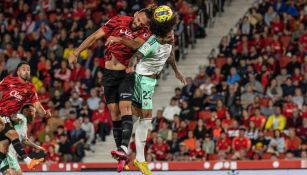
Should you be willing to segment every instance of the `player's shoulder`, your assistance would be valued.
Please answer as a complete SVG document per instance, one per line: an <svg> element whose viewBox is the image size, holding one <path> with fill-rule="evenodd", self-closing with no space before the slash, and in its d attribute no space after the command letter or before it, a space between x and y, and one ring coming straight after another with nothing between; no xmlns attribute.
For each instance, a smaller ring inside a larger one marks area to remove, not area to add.
<svg viewBox="0 0 307 175"><path fill-rule="evenodd" d="M17 116L17 118L21 119L23 123L27 123L27 118L22 114L18 113Z"/></svg>
<svg viewBox="0 0 307 175"><path fill-rule="evenodd" d="M155 35L151 35L146 42L147 43L150 45L152 45L156 43L157 43L157 37Z"/></svg>

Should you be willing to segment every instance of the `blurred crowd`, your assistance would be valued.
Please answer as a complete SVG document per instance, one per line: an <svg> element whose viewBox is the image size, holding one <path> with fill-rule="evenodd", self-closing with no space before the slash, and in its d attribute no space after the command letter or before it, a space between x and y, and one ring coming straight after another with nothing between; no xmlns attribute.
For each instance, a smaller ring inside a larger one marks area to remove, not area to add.
<svg viewBox="0 0 307 175"><path fill-rule="evenodd" d="M82 52L79 58L79 63L72 68L67 64L67 58L84 39L99 28L114 15L131 15L135 12L153 3L162 4L168 4L180 14L181 21L176 32L176 36L185 31L186 25L192 23L199 8L193 2L180 0L174 1L130 0L15 0L1 0L0 5L0 48L0 80L7 75L13 73L18 63L24 60L29 62L31 67L32 80L38 92L39 98L45 108L52 111L52 118L48 119L36 118L29 124L29 135L31 139L44 147L47 151L46 162L81 162L85 155L85 150L95 151L94 144L98 141L105 141L106 136L110 134L112 122L104 100L104 94L102 81L103 77L102 70L104 66L104 40L100 40L92 47ZM28 150L32 155L38 154L37 150ZM204 4L201 0L198 4Z"/></svg>
<svg viewBox="0 0 307 175"><path fill-rule="evenodd" d="M218 54L212 54L209 60L209 65L200 67L199 72L194 78L188 77L185 87L175 89L175 93L168 106L158 111L153 121L152 131L147 141L148 145L146 149L148 161L180 161L203 160L239 160L280 159L307 159L307 15L307 0L290 1L280 0L261 0L249 10L230 33L221 40ZM132 157L135 152L134 140L131 144Z"/></svg>

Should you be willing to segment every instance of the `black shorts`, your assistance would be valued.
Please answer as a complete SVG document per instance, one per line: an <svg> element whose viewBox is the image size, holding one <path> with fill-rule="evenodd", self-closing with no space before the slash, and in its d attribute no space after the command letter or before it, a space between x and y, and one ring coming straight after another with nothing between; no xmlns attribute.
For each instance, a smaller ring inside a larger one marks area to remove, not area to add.
<svg viewBox="0 0 307 175"><path fill-rule="evenodd" d="M134 74L127 74L124 69L120 71L114 70L104 69L103 73L104 75L103 81L104 87L104 92L107 104L113 103L117 103L120 101L130 101L132 100L134 84Z"/></svg>
<svg viewBox="0 0 307 175"><path fill-rule="evenodd" d="M16 129L12 126L14 125L12 124L10 119L8 118L10 117L2 116L0 114L0 118L4 121L5 125L4 129L1 131L0 132L0 141L2 141L7 139L9 139L5 136L7 132L11 130L15 130Z"/></svg>

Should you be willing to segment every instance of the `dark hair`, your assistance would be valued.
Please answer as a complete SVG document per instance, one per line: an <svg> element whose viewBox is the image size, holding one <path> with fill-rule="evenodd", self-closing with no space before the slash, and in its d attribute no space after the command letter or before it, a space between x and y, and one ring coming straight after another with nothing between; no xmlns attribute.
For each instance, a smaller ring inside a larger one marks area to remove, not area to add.
<svg viewBox="0 0 307 175"><path fill-rule="evenodd" d="M23 113L24 110L27 110L31 108L29 107L34 107L33 104L26 104L21 108L20 112Z"/></svg>
<svg viewBox="0 0 307 175"><path fill-rule="evenodd" d="M154 12L155 7L147 7L149 8L144 8L138 11L138 13L144 12L149 19L152 19L153 15L153 10Z"/></svg>
<svg viewBox="0 0 307 175"><path fill-rule="evenodd" d="M175 12L170 20L163 22L159 22L154 19L153 18L150 22L150 29L151 33L157 36L158 37L166 37L168 33L172 31L177 24L178 22L178 16Z"/></svg>
<svg viewBox="0 0 307 175"><path fill-rule="evenodd" d="M18 69L23 65L27 65L30 66L28 62L24 61L21 61L17 66L14 73L14 76L17 76Z"/></svg>

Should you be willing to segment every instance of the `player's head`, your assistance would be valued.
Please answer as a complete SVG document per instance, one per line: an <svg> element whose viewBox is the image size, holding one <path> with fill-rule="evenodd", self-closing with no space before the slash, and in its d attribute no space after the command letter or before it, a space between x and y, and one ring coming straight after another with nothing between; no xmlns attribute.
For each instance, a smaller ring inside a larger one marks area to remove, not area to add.
<svg viewBox="0 0 307 175"><path fill-rule="evenodd" d="M30 81L31 77L30 72L30 67L29 63L26 62L22 62L18 64L16 70L15 75L22 79L22 80L26 81Z"/></svg>
<svg viewBox="0 0 307 175"><path fill-rule="evenodd" d="M151 33L159 37L163 38L173 36L173 31L175 28L179 20L178 15L175 13L173 13L173 15L171 19L167 21L161 22L156 21L158 20L152 19L150 22L150 29Z"/></svg>
<svg viewBox="0 0 307 175"><path fill-rule="evenodd" d="M31 120L35 117L36 111L35 107L31 104L27 104L23 106L20 111L22 112L20 113L27 117L28 120L31 121L33 121Z"/></svg>
<svg viewBox="0 0 307 175"><path fill-rule="evenodd" d="M136 12L135 14L134 12L134 16L131 24L131 29L134 30L138 30L144 27L150 26L149 25L151 17L152 19L153 12L153 8L151 7L152 8L147 8L141 9L141 10Z"/></svg>

